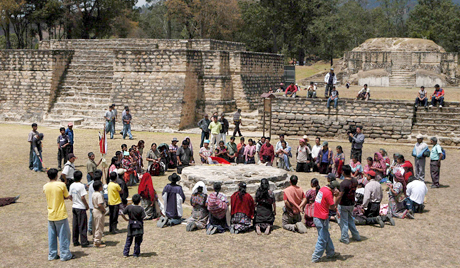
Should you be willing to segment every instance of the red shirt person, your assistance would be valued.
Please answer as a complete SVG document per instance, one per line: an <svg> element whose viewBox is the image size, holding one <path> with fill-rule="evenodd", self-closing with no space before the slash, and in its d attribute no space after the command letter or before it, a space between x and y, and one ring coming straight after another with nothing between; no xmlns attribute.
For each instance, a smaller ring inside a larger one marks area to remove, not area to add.
<svg viewBox="0 0 460 268"><path fill-rule="evenodd" d="M291 83L287 88L284 95L285 96L290 95L288 96L295 97L296 95L297 90L298 92L298 87L293 83Z"/></svg>
<svg viewBox="0 0 460 268"><path fill-rule="evenodd" d="M259 153L260 159L261 162L265 164L266 163L267 163L271 166L273 162L275 155L274 149L273 145L270 144L270 137L266 137L266 142L262 145Z"/></svg>
<svg viewBox="0 0 460 268"><path fill-rule="evenodd" d="M431 107L436 106L437 102L439 102L439 106L441 109L444 103L444 95L445 93L443 89L437 84L435 86L435 90L433 94L431 96L431 103L429 107Z"/></svg>

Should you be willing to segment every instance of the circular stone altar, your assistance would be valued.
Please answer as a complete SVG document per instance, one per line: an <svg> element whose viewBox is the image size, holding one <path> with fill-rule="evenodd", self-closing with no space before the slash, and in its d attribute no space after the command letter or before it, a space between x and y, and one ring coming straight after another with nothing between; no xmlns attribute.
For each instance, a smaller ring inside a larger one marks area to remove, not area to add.
<svg viewBox="0 0 460 268"><path fill-rule="evenodd" d="M270 188L274 193L277 201L281 201L283 198L283 190L290 185L288 173L284 170L263 165L202 165L186 167L182 171L180 184L181 183L185 191L190 191L197 182L202 181L204 182L209 192L213 192L213 186L214 182L222 182L222 192L226 194L229 198L238 189L238 184L243 181L247 184L247 192L253 196L260 185L261 179L266 178L270 184Z"/></svg>

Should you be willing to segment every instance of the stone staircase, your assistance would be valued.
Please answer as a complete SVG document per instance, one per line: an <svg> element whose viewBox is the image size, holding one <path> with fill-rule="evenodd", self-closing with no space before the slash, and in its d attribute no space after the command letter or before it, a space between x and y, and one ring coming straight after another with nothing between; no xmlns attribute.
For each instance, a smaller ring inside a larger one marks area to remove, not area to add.
<svg viewBox="0 0 460 268"><path fill-rule="evenodd" d="M412 130L412 136L419 134L419 133L428 137L434 136L438 137L442 144L449 145L460 145L460 103L448 102L441 108L437 107L427 108L419 107L416 112L415 121Z"/></svg>
<svg viewBox="0 0 460 268"><path fill-rule="evenodd" d="M113 62L114 56L112 51L76 50L63 82L59 87L58 97L51 110L45 119L45 123L56 125L57 124L65 125L68 122L72 122L77 125L92 127L103 127L104 121L103 116L111 102L110 94L112 89L113 71Z"/></svg>
<svg viewBox="0 0 460 268"><path fill-rule="evenodd" d="M242 112L241 115L242 125L240 125L240 129L243 135L245 135L245 132L257 132L262 131L261 127L259 126L259 122L260 122L258 110L255 110L251 112ZM233 133L235 126L233 123L233 116L236 111L230 113L227 113L226 119L229 121L229 135L233 134Z"/></svg>
<svg viewBox="0 0 460 268"><path fill-rule="evenodd" d="M416 78L415 73L412 72L408 70L403 69L400 69L396 70L392 70L392 72L390 76L390 85L397 85L401 86L412 87L416 85Z"/></svg>

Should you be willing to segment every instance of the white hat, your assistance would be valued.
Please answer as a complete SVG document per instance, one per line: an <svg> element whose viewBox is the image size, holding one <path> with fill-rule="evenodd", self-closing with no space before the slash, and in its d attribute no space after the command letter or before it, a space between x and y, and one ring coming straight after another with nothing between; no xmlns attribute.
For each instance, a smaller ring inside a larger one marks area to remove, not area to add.
<svg viewBox="0 0 460 268"><path fill-rule="evenodd" d="M423 136L420 134L419 133L416 137L416 139L423 139Z"/></svg>

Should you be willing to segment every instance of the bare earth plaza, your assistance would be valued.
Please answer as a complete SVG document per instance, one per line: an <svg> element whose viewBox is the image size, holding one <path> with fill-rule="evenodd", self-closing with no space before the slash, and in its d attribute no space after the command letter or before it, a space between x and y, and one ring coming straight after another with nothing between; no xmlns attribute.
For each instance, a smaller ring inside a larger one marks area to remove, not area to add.
<svg viewBox="0 0 460 268"><path fill-rule="evenodd" d="M17 28L2 27L0 59L0 149L5 154L0 159L0 242L0 267L300 267L460 267L460 247L457 161L460 156L460 95L458 49L432 31L428 37L413 34L420 30L413 23L427 3L407 4L401 25L396 14L388 33L379 34L378 20L369 21L375 32L348 18L340 23L359 28L368 37L355 35L352 29L345 47L339 33L330 36L337 39L335 47L315 35L315 26L324 31L345 31L344 26L315 15L318 21L298 32L311 31L311 39L303 49L284 39L284 46L272 37L274 33L293 34L257 7L301 9L298 3L254 1L209 2L210 7L179 0L138 3L136 15L113 15L117 31L97 20L76 27L77 17L55 24L35 23L17 39ZM334 2L336 18L354 10L376 16L389 8L378 1L376 6L355 1ZM195 20L197 5L206 13L214 7L221 22ZM251 12L267 23L266 41L247 12ZM38 6L27 1L10 6L0 2L3 12ZM457 1L428 1L459 11ZM326 10L323 4L310 4L312 13ZM89 8L76 5L72 12L84 12ZM110 35L99 32L105 27L112 29ZM11 13L13 27L20 18ZM233 14L236 5L240 15Z"/></svg>

